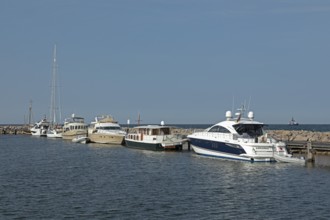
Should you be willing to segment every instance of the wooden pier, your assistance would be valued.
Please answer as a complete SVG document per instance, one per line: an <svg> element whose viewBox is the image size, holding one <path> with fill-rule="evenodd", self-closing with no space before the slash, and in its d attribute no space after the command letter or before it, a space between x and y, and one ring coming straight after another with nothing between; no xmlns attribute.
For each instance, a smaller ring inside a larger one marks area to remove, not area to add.
<svg viewBox="0 0 330 220"><path fill-rule="evenodd" d="M293 154L306 155L306 161L309 163L314 163L315 161L315 155L330 155L330 143L316 142L306 141L308 142L289 142L287 143L287 147L290 153Z"/></svg>
<svg viewBox="0 0 330 220"><path fill-rule="evenodd" d="M316 142L309 142L311 141L303 142L299 142L295 141L297 142L287 142L287 147L290 152L291 153L306 154L308 149L309 144L311 149L315 153L329 153L330 155L330 143Z"/></svg>

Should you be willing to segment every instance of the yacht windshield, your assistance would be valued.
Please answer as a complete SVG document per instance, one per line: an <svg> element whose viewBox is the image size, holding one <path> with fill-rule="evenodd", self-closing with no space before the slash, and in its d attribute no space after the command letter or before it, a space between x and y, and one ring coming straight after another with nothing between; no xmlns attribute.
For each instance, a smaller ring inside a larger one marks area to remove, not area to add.
<svg viewBox="0 0 330 220"><path fill-rule="evenodd" d="M120 127L110 126L106 126L104 127L100 127L97 129L108 130L121 130L121 128Z"/></svg>
<svg viewBox="0 0 330 220"><path fill-rule="evenodd" d="M261 136L264 134L263 129L263 125L261 124L238 124L233 126L239 135L247 136L253 138Z"/></svg>

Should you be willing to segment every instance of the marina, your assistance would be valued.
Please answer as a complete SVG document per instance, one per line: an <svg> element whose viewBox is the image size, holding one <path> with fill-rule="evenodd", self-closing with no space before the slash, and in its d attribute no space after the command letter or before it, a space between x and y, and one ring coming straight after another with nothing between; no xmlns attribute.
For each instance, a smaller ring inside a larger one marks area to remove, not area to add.
<svg viewBox="0 0 330 220"><path fill-rule="evenodd" d="M322 125L311 125L305 126L310 129L310 131L304 130L283 130L284 126L274 125L271 128L276 130L267 130L268 134L272 137L276 138L277 140L284 141L289 152L295 154L307 154L307 149L308 143L310 143L313 154L324 155L330 155L330 142L328 138L330 137L330 133L328 130L330 126ZM25 135L31 135L31 133L26 125L0 125L0 136L5 135ZM178 125L174 125L173 133L185 137L195 132L204 131L199 127L207 127L211 125ZM182 146L184 151L190 149L190 145L188 148L188 142ZM322 131L312 131L319 126ZM122 125L122 128L125 129L125 125Z"/></svg>
<svg viewBox="0 0 330 220"><path fill-rule="evenodd" d="M0 168L0 220L34 219L80 219L160 220L267 219L330 219L330 129L329 74L330 1L192 1L186 0L174 1L69 1L65 0L47 1L7 1L1 5L1 61Z"/></svg>

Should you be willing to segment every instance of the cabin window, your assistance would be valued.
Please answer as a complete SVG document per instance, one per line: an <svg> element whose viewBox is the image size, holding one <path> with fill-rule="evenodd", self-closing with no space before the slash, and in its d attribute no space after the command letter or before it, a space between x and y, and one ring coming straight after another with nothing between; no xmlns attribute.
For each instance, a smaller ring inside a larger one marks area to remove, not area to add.
<svg viewBox="0 0 330 220"><path fill-rule="evenodd" d="M142 128L138 130L138 133L143 134L147 134L147 130Z"/></svg>
<svg viewBox="0 0 330 220"><path fill-rule="evenodd" d="M208 131L211 132L226 133L231 133L229 130L221 126L215 126L213 127Z"/></svg>
<svg viewBox="0 0 330 220"><path fill-rule="evenodd" d="M161 128L160 131L161 134L164 135L169 135L170 133L170 129L168 128Z"/></svg>
<svg viewBox="0 0 330 220"><path fill-rule="evenodd" d="M261 124L238 124L233 126L239 135L247 135L252 138L258 137L263 135L264 134L263 129L263 125Z"/></svg>
<svg viewBox="0 0 330 220"><path fill-rule="evenodd" d="M159 135L159 130L155 129L152 130L152 135Z"/></svg>

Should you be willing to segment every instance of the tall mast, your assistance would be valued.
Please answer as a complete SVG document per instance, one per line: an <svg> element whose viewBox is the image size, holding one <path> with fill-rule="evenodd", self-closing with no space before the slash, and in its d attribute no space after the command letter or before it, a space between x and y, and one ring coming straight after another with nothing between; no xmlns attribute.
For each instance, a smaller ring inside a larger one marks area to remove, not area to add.
<svg viewBox="0 0 330 220"><path fill-rule="evenodd" d="M55 124L56 122L56 80L57 68L56 51L56 43L54 46L53 57L52 74L51 92L51 96L50 111L50 120L52 124Z"/></svg>
<svg viewBox="0 0 330 220"><path fill-rule="evenodd" d="M31 125L32 123L32 100L30 100L29 110L28 121L28 125Z"/></svg>
<svg viewBox="0 0 330 220"><path fill-rule="evenodd" d="M138 119L136 120L139 126L141 124L139 123L143 120L140 119L140 111L138 114Z"/></svg>

